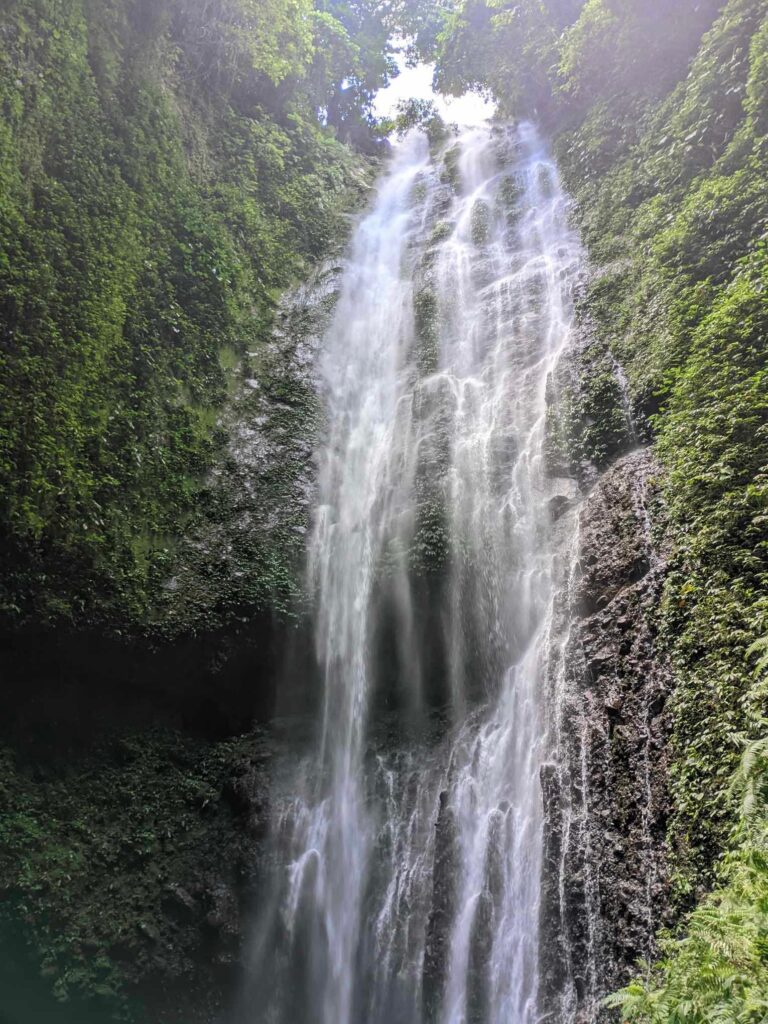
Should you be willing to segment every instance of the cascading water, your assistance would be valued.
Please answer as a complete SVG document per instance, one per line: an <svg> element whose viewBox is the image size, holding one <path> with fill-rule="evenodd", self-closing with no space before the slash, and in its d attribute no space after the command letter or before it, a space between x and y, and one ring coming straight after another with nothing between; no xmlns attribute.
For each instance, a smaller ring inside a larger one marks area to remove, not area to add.
<svg viewBox="0 0 768 1024"><path fill-rule="evenodd" d="M579 246L566 225L566 199L533 127L467 131L434 159L423 136L415 132L399 147L370 214L359 224L322 361L328 414L327 442L320 456L320 501L309 554L318 660L324 684L322 732L315 754L282 770L282 790L276 794L274 905L260 923L247 1019L285 1024L525 1024L537 1018L542 821L540 771L547 757L554 590L568 553L572 514L553 526L554 486L545 466L547 382L570 333L570 295L579 265Z"/></svg>

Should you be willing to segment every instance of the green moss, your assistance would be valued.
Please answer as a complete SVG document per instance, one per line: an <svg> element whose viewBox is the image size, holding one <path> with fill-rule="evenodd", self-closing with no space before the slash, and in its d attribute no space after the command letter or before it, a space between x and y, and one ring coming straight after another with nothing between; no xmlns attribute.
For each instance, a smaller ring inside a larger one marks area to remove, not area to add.
<svg viewBox="0 0 768 1024"><path fill-rule="evenodd" d="M277 295L347 230L343 214L365 182L361 161L317 124L313 101L298 88L274 93L288 59L300 77L307 58L305 18L288 31L283 0L258 9L267 26L254 50L237 27L238 4L223 5L206 28L211 51L204 58L195 42L194 9L166 0L149 10L120 0L101 3L15 0L4 16L0 77L0 391L0 547L6 569L0 591L0 613L6 626L34 622L105 623L134 630L154 616L166 561L163 549L152 551L136 539L182 532L202 500L206 474L221 453L220 411L233 387L233 368L246 352L263 348ZM269 56L267 40L274 37L281 52ZM254 75L254 58L271 70Z"/></svg>
<svg viewBox="0 0 768 1024"><path fill-rule="evenodd" d="M497 196L497 203L501 214L506 220L509 226L512 227L517 224L521 216L520 201L524 193L524 188L521 182L512 175L508 175L503 178L500 184Z"/></svg>
<svg viewBox="0 0 768 1024"><path fill-rule="evenodd" d="M451 546L445 504L440 495L424 495L417 503L414 535L409 554L410 569L418 576L428 577L441 572L448 566L451 553Z"/></svg>
<svg viewBox="0 0 768 1024"><path fill-rule="evenodd" d="M548 466L554 474L581 475L590 465L602 470L619 454L629 449L636 441L615 367L602 342L596 341L562 359L548 386L546 452Z"/></svg>
<svg viewBox="0 0 768 1024"><path fill-rule="evenodd" d="M461 148L457 143L448 148L443 157L441 173L441 181L451 187L453 191L458 192L460 185L460 176L459 161L461 154Z"/></svg>
<svg viewBox="0 0 768 1024"><path fill-rule="evenodd" d="M430 234L429 245L431 247L436 246L449 238L453 232L453 225L447 221L439 221L435 226Z"/></svg>
<svg viewBox="0 0 768 1024"><path fill-rule="evenodd" d="M264 771L264 744L255 736L213 744L185 738L169 730L107 735L86 754L62 763L37 759L33 768L5 745L0 748L0 868L3 878L4 899L0 913L0 932L11 930L32 948L41 978L62 1004L81 999L101 1009L104 1019L143 1019L142 986L161 977L165 986L201 988L211 984L210 1000L216 1000L202 941L209 915L220 915L217 899L233 902L235 924L242 884L238 874L253 856L253 839L241 819L245 809L237 794L246 774ZM237 937L224 933L219 940L222 950ZM208 981L197 985L208 970Z"/></svg>
<svg viewBox="0 0 768 1024"><path fill-rule="evenodd" d="M417 351L416 356L416 362L420 375L425 376L435 373L438 367L439 353L439 332L437 298L433 289L426 287L416 293L413 300Z"/></svg>
<svg viewBox="0 0 768 1024"><path fill-rule="evenodd" d="M491 212L489 204L482 200L476 200L473 205L470 217L470 227L473 244L479 247L487 244L490 238L490 234L492 222Z"/></svg>

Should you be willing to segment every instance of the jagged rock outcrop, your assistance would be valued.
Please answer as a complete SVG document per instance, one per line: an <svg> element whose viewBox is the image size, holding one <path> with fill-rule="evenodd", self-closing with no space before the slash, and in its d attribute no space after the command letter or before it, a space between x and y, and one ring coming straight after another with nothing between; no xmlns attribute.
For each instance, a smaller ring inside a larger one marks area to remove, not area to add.
<svg viewBox="0 0 768 1024"><path fill-rule="evenodd" d="M545 1008L551 1012L566 1009L571 1019L591 1021L601 1018L597 1000L627 980L634 962L652 953L654 932L663 919L666 889L664 839L668 805L666 774L668 721L664 705L671 686L671 670L657 644L656 620L667 557L655 459L648 450L628 453L603 474L580 508L578 545L568 584L562 596L557 615L571 618L570 632L564 642L554 687L558 718L553 739L554 759L541 773L546 818L542 948Z"/></svg>

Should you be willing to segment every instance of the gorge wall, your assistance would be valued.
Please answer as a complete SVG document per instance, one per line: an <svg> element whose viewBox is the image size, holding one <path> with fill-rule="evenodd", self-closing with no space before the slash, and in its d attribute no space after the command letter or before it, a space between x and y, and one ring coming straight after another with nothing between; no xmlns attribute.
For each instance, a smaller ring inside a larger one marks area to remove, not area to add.
<svg viewBox="0 0 768 1024"><path fill-rule="evenodd" d="M308 654L284 672L284 650L309 648L295 615L314 484L312 457L319 420L313 357L335 304L348 212L366 203L379 152L365 125L366 97L386 79L386 33L365 4L208 4L15 0L0 13L0 276L3 672L1 750L0 1016L9 1021L211 1021L239 986L253 904L260 900L270 769L283 737L265 728L277 701L290 710L287 674L311 691L315 669ZM555 613L572 624L553 686L559 713L550 726L557 755L541 772L545 819L542 966L551 1012L594 1021L603 995L630 980L637 958L656 959L658 927L688 928L686 915L702 900L705 917L688 954L669 942L653 982L666 993L654 1012L637 992L623 1012L656 1023L681 1002L721 999L696 973L709 955L728 972L735 928L740 928L737 1000L765 976L755 914L765 889L764 757L732 788L743 742L763 736L764 692L749 648L767 634L765 501L768 308L768 20L761 0L633 3L599 0L487 6L472 0L450 16L438 50L438 75L445 88L490 87L504 117L535 116L550 134L590 264L578 300L576 343L551 376L547 430L548 468L563 483L550 508L555 523L579 502L579 544ZM738 794L746 788L753 810L740 812ZM429 336L429 299L419 321Z"/></svg>
<svg viewBox="0 0 768 1024"><path fill-rule="evenodd" d="M657 557L667 562L666 580L651 582L649 633L640 623L639 646L657 651L649 668L638 651L638 676L624 677L616 696L632 719L639 692L648 685L646 725L635 719L636 757L649 748L665 782L651 785L649 820L667 865L668 894L657 906L686 944L668 940L660 968L624 996L624 1013L635 1019L661 1021L678 1012L686 1019L713 1012L734 1020L764 983L759 945L747 940L738 956L731 951L760 919L756 907L767 882L759 861L765 846L764 762L758 754L764 734L765 696L756 654L765 635L766 533L765 529L766 403L766 187L768 23L764 4L747 0L634 4L613 0L491 6L469 1L453 16L438 66L441 83L458 91L475 84L492 90L505 114L540 116L555 136L558 161L593 268L578 312L586 340L585 359L573 382L575 416L566 417L577 455L604 467L624 445L628 421L639 441L653 444L666 529ZM588 726L587 749L597 765L610 771L614 750L630 737L610 690L625 671L614 666L617 623L596 611L583 633L587 675L580 706ZM613 955L642 954L624 913L637 902L637 885L627 882L622 912L601 961L612 975ZM619 882L625 874L619 842L610 849L618 803L608 810L602 848ZM596 489L595 501L621 471L620 462ZM736 990L711 978L738 977ZM560 799L554 778L548 781L552 801ZM594 812L604 810L598 781ZM586 569L587 589L601 580ZM613 736L609 760L600 744ZM745 743L752 752L739 769ZM703 900L689 921L684 914ZM591 542L587 525L585 558Z"/></svg>
<svg viewBox="0 0 768 1024"><path fill-rule="evenodd" d="M0 10L0 514L1 779L0 1018L11 1021L136 1018L208 1020L229 991L254 872L269 746L255 722L269 718L300 582L308 512L306 477L317 406L310 374L312 331L321 332L328 287L318 284L315 309L279 300L284 289L314 272L329 279L348 232L348 214L365 202L381 148L367 121L368 98L389 75L388 29L365 5L294 3L13 0Z"/></svg>

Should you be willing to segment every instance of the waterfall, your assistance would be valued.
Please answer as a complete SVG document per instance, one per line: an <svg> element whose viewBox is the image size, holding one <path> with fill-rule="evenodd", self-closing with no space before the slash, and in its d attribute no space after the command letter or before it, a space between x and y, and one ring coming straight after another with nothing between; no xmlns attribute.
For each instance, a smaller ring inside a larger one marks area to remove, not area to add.
<svg viewBox="0 0 768 1024"><path fill-rule="evenodd" d="M581 259L554 166L532 125L467 130L434 155L422 134L412 133L397 149L369 213L359 222L346 265L338 305L321 357L328 425L319 459L319 499L308 557L317 659L323 686L320 733L312 753L285 759L275 797L273 899L258 928L247 1020L285 1024L528 1024L538 1017L543 814L540 775L549 755L554 671L562 647L553 611L558 581L567 570L575 527L562 492L572 483L552 480L546 460L548 381L571 332L570 297Z"/></svg>

